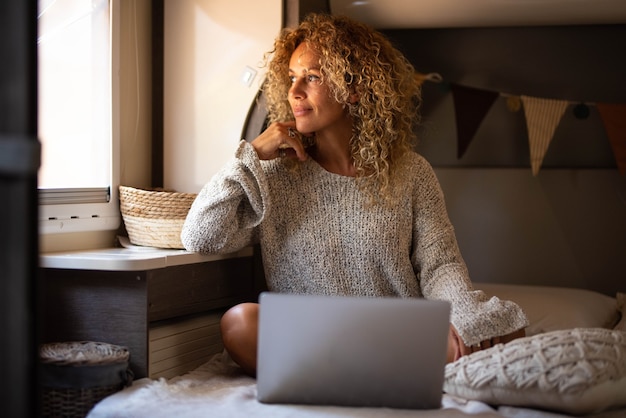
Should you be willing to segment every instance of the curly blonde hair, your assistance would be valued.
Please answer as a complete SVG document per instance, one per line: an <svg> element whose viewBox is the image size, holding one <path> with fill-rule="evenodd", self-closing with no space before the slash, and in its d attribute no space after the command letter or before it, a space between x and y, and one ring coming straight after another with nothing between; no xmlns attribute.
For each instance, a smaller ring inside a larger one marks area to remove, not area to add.
<svg viewBox="0 0 626 418"><path fill-rule="evenodd" d="M290 58L293 52L301 43L306 42L320 54L322 82L327 83L332 94L337 101L346 105L354 121L351 142L351 152L360 186L376 200L387 200L390 196L390 176L398 159L414 146L416 141L414 129L419 120L419 108L421 101L420 85L415 76L415 70L401 52L396 49L384 35L363 24L345 17L322 14L310 14L296 29L284 29L274 43L274 48L266 56L268 70L264 88L267 101L269 122L284 121L294 119L288 100L288 94L291 84L288 71ZM356 91L359 103L351 104L350 97Z"/></svg>

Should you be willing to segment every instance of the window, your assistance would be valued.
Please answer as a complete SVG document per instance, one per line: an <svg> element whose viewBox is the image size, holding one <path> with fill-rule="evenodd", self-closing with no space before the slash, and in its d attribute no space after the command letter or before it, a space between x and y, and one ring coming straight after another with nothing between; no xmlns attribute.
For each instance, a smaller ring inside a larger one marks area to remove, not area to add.
<svg viewBox="0 0 626 418"><path fill-rule="evenodd" d="M118 81L113 70L117 65L117 2L112 0L39 0L38 29L38 134L42 145L41 164L38 178L40 202L40 233L89 231L117 229L120 220L117 198L118 137L115 104Z"/></svg>

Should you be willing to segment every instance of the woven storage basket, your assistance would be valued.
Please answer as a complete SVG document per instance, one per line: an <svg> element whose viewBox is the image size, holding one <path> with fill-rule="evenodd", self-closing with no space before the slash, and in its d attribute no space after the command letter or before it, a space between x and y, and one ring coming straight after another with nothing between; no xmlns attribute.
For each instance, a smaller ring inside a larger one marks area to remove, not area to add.
<svg viewBox="0 0 626 418"><path fill-rule="evenodd" d="M85 417L97 402L129 385L132 381L133 375L129 367L130 354L127 348L100 342L81 341L43 344L40 349L42 401L42 417Z"/></svg>
<svg viewBox="0 0 626 418"><path fill-rule="evenodd" d="M137 245L164 248L171 248L180 249L184 248L181 242L180 237L183 224L191 205L196 198L196 194L167 191L156 191L144 190L121 185L119 189L121 214L131 243Z"/></svg>

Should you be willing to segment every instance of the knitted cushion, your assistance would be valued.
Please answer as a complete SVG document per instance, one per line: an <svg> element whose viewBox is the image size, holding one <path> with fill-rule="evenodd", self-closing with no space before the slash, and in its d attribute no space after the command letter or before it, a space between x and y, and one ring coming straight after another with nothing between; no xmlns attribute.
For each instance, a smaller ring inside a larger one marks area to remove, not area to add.
<svg viewBox="0 0 626 418"><path fill-rule="evenodd" d="M494 405L511 405L553 410L573 414L586 414L626 405L626 332L597 328L578 328L569 330L561 330L519 339L468 355L446 366L444 391L452 395L481 401Z"/></svg>

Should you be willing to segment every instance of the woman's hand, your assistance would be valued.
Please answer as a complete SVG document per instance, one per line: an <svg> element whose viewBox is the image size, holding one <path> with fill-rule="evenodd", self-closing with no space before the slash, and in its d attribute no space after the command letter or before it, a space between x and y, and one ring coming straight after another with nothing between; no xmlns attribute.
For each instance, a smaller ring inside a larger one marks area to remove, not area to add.
<svg viewBox="0 0 626 418"><path fill-rule="evenodd" d="M499 336L483 341L478 345L468 347L463 342L455 327L451 323L449 333L447 355L447 362L452 362L457 360L461 357L472 353L478 351L492 347L500 343L506 343L518 338L525 337L525 329L521 329L512 333L503 336Z"/></svg>
<svg viewBox="0 0 626 418"><path fill-rule="evenodd" d="M300 134L295 130L295 122L277 122L273 123L251 143L261 160L269 160L281 157L296 158L302 161L306 160L308 157L300 138Z"/></svg>

